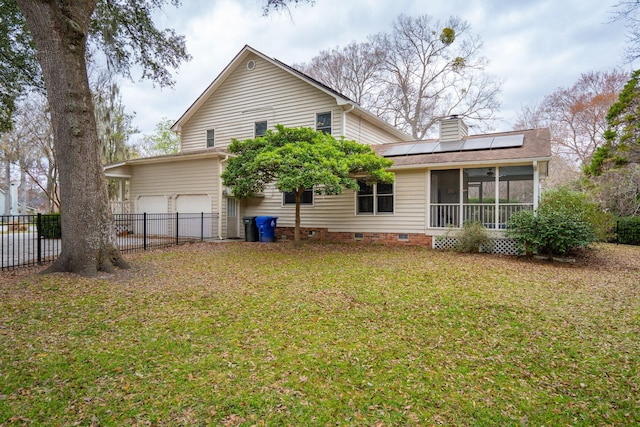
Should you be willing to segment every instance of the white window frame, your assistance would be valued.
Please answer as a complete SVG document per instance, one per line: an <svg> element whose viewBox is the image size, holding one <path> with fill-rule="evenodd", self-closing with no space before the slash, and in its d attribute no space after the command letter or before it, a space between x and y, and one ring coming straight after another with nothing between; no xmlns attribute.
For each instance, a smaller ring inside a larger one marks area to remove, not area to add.
<svg viewBox="0 0 640 427"><path fill-rule="evenodd" d="M330 118L330 128L329 126L330 131L325 133L327 133L331 135L333 132L333 112L331 111L323 111L325 112L320 112L315 114L315 130L318 131L322 131L322 129L319 129L318 126L319 121L318 119L320 115L324 115L328 114Z"/></svg>
<svg viewBox="0 0 640 427"><path fill-rule="evenodd" d="M213 129L207 129L206 132L206 147L209 148L215 147L215 129L211 128ZM210 131L213 135L213 138L209 138L209 135ZM211 146L209 143L211 140Z"/></svg>

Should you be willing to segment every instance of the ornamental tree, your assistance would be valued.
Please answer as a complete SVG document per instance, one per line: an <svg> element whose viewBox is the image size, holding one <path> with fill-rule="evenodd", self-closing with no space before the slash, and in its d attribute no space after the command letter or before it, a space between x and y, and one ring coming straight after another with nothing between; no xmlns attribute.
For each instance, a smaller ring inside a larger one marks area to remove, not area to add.
<svg viewBox="0 0 640 427"><path fill-rule="evenodd" d="M268 131L265 136L241 141L234 139L228 150L236 156L228 161L226 170L222 174L223 184L232 188L233 197L247 198L263 191L267 185L272 184L280 191L293 193L295 197L295 223L294 240L297 246L300 242L300 208L303 192L307 189L313 188L315 194L337 195L342 193L344 189L358 190L358 179L371 183L377 182L392 183L395 175L387 170L393 162L377 155L369 146L345 139L338 140L331 135L308 128L286 128L281 125L276 125L276 131Z"/></svg>

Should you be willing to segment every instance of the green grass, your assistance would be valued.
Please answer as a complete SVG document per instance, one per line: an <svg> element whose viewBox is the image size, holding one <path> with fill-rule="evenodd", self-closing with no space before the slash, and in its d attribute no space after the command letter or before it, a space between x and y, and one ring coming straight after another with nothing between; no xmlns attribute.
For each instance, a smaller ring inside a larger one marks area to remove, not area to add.
<svg viewBox="0 0 640 427"><path fill-rule="evenodd" d="M0 283L0 426L27 425L137 426L198 425L532 425L632 425L640 422L640 248L602 245L575 266L486 255L465 255L410 248L309 244L297 250L287 243L261 244L194 244L129 256L133 268L108 277L86 279L70 275L5 274Z"/></svg>

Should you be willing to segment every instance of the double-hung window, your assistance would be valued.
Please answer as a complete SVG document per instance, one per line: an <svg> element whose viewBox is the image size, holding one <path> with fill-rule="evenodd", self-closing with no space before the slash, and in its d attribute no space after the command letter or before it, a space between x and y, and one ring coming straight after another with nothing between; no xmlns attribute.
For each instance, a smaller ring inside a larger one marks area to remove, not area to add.
<svg viewBox="0 0 640 427"><path fill-rule="evenodd" d="M313 189L305 189L301 199L301 205L313 205ZM296 201L294 192L283 192L283 205L290 205L293 204L294 206Z"/></svg>
<svg viewBox="0 0 640 427"><path fill-rule="evenodd" d="M358 181L359 186L359 190L356 195L357 199L357 214L392 214L394 211L394 201L393 184L381 183L370 185L362 181Z"/></svg>
<svg viewBox="0 0 640 427"><path fill-rule="evenodd" d="M331 134L332 130L331 119L331 112L327 112L323 113L316 113L316 130L329 134Z"/></svg>
<svg viewBox="0 0 640 427"><path fill-rule="evenodd" d="M206 146L207 148L212 147L214 147L215 143L215 133L214 129L210 129L206 131Z"/></svg>

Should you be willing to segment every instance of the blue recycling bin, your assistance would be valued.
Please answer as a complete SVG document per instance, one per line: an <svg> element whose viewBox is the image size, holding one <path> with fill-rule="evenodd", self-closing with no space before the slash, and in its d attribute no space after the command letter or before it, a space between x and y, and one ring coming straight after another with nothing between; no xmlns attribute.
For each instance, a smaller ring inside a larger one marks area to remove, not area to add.
<svg viewBox="0 0 640 427"><path fill-rule="evenodd" d="M275 230L278 217L268 216L256 216L256 224L258 229L260 242L273 242L275 239Z"/></svg>

